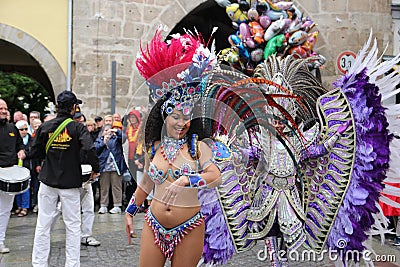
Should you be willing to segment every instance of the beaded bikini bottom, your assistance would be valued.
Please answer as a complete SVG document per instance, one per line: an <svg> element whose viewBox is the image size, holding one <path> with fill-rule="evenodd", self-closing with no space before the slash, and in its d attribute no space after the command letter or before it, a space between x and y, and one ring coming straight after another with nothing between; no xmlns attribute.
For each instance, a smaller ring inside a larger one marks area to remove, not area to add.
<svg viewBox="0 0 400 267"><path fill-rule="evenodd" d="M153 230L155 238L155 243L160 249L167 259L168 258L170 261L173 256L175 247L179 244L183 237L188 234L188 230L191 230L202 224L204 221L205 216L200 212L196 213L195 215L185 222L177 226L170 229L164 228L157 220L151 212L149 208L145 216L145 219Z"/></svg>

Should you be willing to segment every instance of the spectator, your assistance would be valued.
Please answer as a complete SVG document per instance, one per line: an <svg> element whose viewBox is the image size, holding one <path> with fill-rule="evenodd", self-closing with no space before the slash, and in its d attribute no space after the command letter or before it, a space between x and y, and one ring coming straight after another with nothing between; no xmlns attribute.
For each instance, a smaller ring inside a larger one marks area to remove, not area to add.
<svg viewBox="0 0 400 267"><path fill-rule="evenodd" d="M91 118L89 118L86 122L86 126L94 143L99 134L98 135L97 126L96 121ZM99 204L99 202L100 196L96 201L96 196L100 186L99 187L99 183L98 178L97 180L92 182L91 185L93 194L94 202L94 203Z"/></svg>
<svg viewBox="0 0 400 267"><path fill-rule="evenodd" d="M134 156L134 162L137 167L136 176L136 184L140 184L143 177L143 174L145 161L144 142L145 142L144 137L144 120L142 120L138 129L137 147L136 148ZM139 210L139 212L145 212L148 206L150 206L153 198L153 191L151 191L142 205ZM127 192L127 197L129 197L128 200L130 199L133 193L134 192Z"/></svg>
<svg viewBox="0 0 400 267"><path fill-rule="evenodd" d="M33 122L35 119L39 119L40 121L40 112L36 111L31 111L29 115L29 123L28 132L31 136L34 131L33 126L32 127Z"/></svg>
<svg viewBox="0 0 400 267"><path fill-rule="evenodd" d="M94 134L96 137L96 138L101 136L103 124L103 118L99 116L98 116L94 118L96 119L95 120L97 127L97 129Z"/></svg>
<svg viewBox="0 0 400 267"><path fill-rule="evenodd" d="M23 113L20 111L16 111L13 116L14 124L19 121L24 119L23 117Z"/></svg>
<svg viewBox="0 0 400 267"><path fill-rule="evenodd" d="M97 136L96 134L97 130L97 125L95 121L91 118L88 118L86 122L86 126L90 134L93 141L94 142L96 140Z"/></svg>
<svg viewBox="0 0 400 267"><path fill-rule="evenodd" d="M94 215L94 197L92 183L87 181L88 177L87 178L83 177L84 185L87 193L81 199L82 217L81 232L82 230L81 237L81 244L87 246L99 246L102 244L92 236L92 230L95 216ZM86 120L84 115L81 113L77 116L74 116L75 120L79 120L80 123L84 125L86 124ZM84 164L88 163L83 151L81 151L81 163ZM90 134L89 128L87 126L89 132ZM81 111L79 108L79 113ZM94 125L94 120L93 123ZM94 182L97 183L99 182Z"/></svg>
<svg viewBox="0 0 400 267"><path fill-rule="evenodd" d="M23 217L27 215L30 207L30 191L28 187L28 190L22 193L18 194L15 198L18 209L14 212L19 217ZM32 139L30 134L28 132L28 122L21 120L16 123L16 126L19 131L21 137L23 141L25 151L29 151L32 143ZM24 167L30 170L31 180L32 182L32 176L37 176L36 167L40 165L38 160L31 159L27 159L23 161L23 167Z"/></svg>
<svg viewBox="0 0 400 267"><path fill-rule="evenodd" d="M130 171L132 175L132 179L131 182L126 184L125 191L125 197L124 202L128 203L133 193L136 189L137 185L137 164L135 164L134 154L135 154L137 140L138 138L138 128L140 124L141 115L138 109L136 108L130 111L127 116L127 126L125 130L125 134L128 142L128 164Z"/></svg>
<svg viewBox="0 0 400 267"><path fill-rule="evenodd" d="M108 211L107 207L109 203L109 189L111 184L112 195L114 206L110 211L111 214L121 213L122 199L122 176L128 169L124 158L122 146L122 133L120 130L112 129L112 125L106 124L103 130L102 136L97 138L95 142L95 146L100 163L100 206L99 213L103 214Z"/></svg>
<svg viewBox="0 0 400 267"><path fill-rule="evenodd" d="M112 129L117 129L121 131L122 131L123 127L122 122L120 121L114 121L112 125Z"/></svg>
<svg viewBox="0 0 400 267"><path fill-rule="evenodd" d="M37 196L39 188L39 184L38 175L39 174L41 170L41 165L39 160L36 161L38 165L36 166L34 171L31 171L31 188L32 192L31 199L31 204L33 208L32 211L35 213L39 212L38 211L38 207ZM39 127L42 123L40 119L34 119L32 123L33 130L34 130L31 136L33 139L36 135L37 131Z"/></svg>
<svg viewBox="0 0 400 267"><path fill-rule="evenodd" d="M104 116L104 124L107 124L112 125L113 121L113 119L112 115L108 115Z"/></svg>
<svg viewBox="0 0 400 267"><path fill-rule="evenodd" d="M134 180L131 186L131 188L127 188L127 193L126 197L128 201L131 197L131 195L136 189L137 184L136 183L137 178L136 175L137 170L137 166L134 161L135 161L134 156L136 149L137 145L138 133L138 129L140 124L141 118L140 112L138 110L134 109L129 112L128 117L128 126L126 130L126 134L128 143L129 144L128 151L128 165L131 172L134 177L133 178Z"/></svg>
<svg viewBox="0 0 400 267"><path fill-rule="evenodd" d="M122 122L122 118L120 114L118 113L114 113L112 117L113 117L113 121L116 122L114 121Z"/></svg>
<svg viewBox="0 0 400 267"><path fill-rule="evenodd" d="M33 132L32 132L31 136L34 137L37 131L37 130L42 123L40 119L34 119L32 123Z"/></svg>

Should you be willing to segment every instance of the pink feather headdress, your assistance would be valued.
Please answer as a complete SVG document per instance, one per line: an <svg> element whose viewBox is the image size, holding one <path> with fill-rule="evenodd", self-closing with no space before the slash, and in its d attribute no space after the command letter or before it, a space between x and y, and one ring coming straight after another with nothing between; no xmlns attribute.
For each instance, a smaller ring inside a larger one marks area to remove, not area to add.
<svg viewBox="0 0 400 267"><path fill-rule="evenodd" d="M151 78L151 83L159 85L164 81L169 81L171 78L176 80L176 74L182 71L188 67L188 65L192 63L192 59L198 47L202 45L202 39L190 34L178 35L172 36L172 39L167 42L164 42L160 27L156 32L155 35L149 44L144 48L140 45L140 53L136 61L136 65L140 74L147 80ZM163 71L171 68L174 71Z"/></svg>
<svg viewBox="0 0 400 267"><path fill-rule="evenodd" d="M154 101L158 101L162 97L167 97L161 109L169 115L175 109L181 110L187 116L192 110L195 104L201 97L204 84L204 79L203 72L210 69L216 61L216 55L205 46L203 38L200 33L193 34L189 32L183 35L176 34L171 36L171 40L164 43L160 27L156 32L151 42L144 48L140 46L140 54L136 61L136 65L141 75L145 78L150 89L151 95Z"/></svg>

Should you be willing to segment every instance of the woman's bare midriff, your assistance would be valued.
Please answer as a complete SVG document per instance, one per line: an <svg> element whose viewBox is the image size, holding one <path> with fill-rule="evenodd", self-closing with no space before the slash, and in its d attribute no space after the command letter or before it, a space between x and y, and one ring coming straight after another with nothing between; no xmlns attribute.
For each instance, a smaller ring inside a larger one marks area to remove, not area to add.
<svg viewBox="0 0 400 267"><path fill-rule="evenodd" d="M159 201L153 198L151 205L151 211L154 216L163 227L168 228L172 228L179 225L184 222L188 220L192 217L198 212L200 211L200 206L192 206L188 207L178 206L167 206L166 204Z"/></svg>
<svg viewBox="0 0 400 267"><path fill-rule="evenodd" d="M151 205L151 211L155 218L166 228L172 228L179 225L194 216L198 212L200 211L200 204L198 198L198 189L194 188L186 187L181 188L177 194L174 205L167 206L165 202L162 201L167 188L176 180L169 176L168 179L161 184L155 184L153 199ZM187 144L185 144L183 148L179 152L177 157L174 161L172 165L162 157L160 150L157 151L152 161L158 169L166 173L170 167L175 170L184 164L189 164L192 169L196 171L196 163L190 155L188 151ZM154 144L157 146L158 142Z"/></svg>

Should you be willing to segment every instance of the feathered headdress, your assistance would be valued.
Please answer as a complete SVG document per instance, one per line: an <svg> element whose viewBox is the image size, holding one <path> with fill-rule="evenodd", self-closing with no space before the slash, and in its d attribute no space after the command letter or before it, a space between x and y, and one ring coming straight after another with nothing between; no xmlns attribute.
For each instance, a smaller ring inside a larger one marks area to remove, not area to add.
<svg viewBox="0 0 400 267"><path fill-rule="evenodd" d="M156 32L151 42L144 49L141 47L136 64L141 75L146 79L151 91L152 98L155 102L162 98L166 99L165 103L161 106L161 111L170 114L175 109L181 110L184 115L188 115L192 110L196 101L201 97L204 78L203 72L210 69L216 60L215 54L204 45L204 41L200 34L193 34L189 32L183 35L175 34L169 42L164 42L159 28Z"/></svg>

